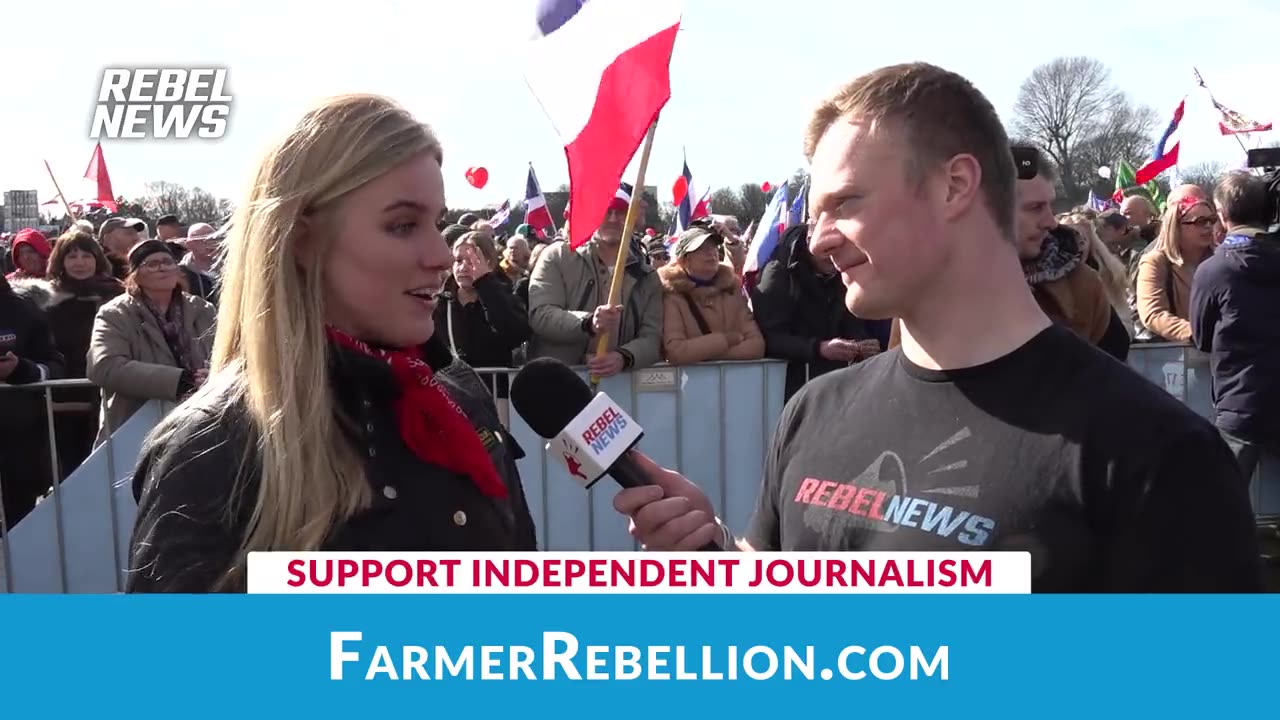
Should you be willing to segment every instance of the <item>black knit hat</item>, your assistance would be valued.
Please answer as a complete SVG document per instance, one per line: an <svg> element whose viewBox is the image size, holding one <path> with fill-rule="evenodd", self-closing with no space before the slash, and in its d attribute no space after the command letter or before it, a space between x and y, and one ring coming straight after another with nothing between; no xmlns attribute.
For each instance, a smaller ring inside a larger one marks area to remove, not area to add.
<svg viewBox="0 0 1280 720"><path fill-rule="evenodd" d="M155 239L151 239L142 242L134 246L130 251L128 255L129 266L131 271L136 272L141 266L148 256L157 253L162 252L172 257L172 253L170 249L164 242Z"/></svg>

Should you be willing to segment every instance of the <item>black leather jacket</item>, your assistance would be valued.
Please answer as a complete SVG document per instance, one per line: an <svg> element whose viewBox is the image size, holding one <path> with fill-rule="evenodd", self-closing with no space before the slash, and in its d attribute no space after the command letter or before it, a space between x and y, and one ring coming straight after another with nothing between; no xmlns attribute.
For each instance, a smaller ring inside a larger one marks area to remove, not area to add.
<svg viewBox="0 0 1280 720"><path fill-rule="evenodd" d="M515 463L524 453L503 428L488 390L470 367L452 358L441 342L429 343L427 359L446 388L476 426L509 490L505 500L484 496L468 478L423 462L401 441L393 405L398 390L388 368L379 361L344 350L331 349L330 369L340 417L354 447L364 455L364 472L373 489L373 505L331 530L320 550L411 552L452 551L536 551L535 531ZM238 551L257 491L255 473L249 469L246 491L232 497L237 470L255 441L244 414L243 400L201 394L179 407L147 441L131 482L140 506L132 537L127 592L211 592L228 569L244 562Z"/></svg>

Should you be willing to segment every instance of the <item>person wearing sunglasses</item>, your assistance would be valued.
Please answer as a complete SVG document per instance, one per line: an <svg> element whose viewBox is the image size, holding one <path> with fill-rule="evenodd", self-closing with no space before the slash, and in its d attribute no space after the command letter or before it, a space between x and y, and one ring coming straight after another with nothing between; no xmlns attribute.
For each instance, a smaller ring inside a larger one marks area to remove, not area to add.
<svg viewBox="0 0 1280 720"><path fill-rule="evenodd" d="M1138 316L1142 324L1156 336L1170 342L1187 343L1192 342L1192 329L1188 320L1192 281L1199 264L1213 253L1214 245L1214 228L1218 220L1216 210L1201 197L1189 196L1168 207L1163 215L1155 244L1139 261L1136 286Z"/></svg>

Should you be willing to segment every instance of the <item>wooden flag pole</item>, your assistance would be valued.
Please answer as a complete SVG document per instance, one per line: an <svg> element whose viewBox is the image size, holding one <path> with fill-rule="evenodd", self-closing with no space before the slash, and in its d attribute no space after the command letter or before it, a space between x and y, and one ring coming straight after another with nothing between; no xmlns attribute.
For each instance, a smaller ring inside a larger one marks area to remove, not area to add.
<svg viewBox="0 0 1280 720"><path fill-rule="evenodd" d="M614 266L608 301L609 306L616 306L620 304L624 280L625 266L629 258L632 233L638 219L637 210L641 203L637 201L642 199L646 172L657 125L656 116L646 135L631 199L625 220L617 258ZM596 358L603 358L609 350L610 333L604 333L597 339ZM592 384L598 383L598 378L592 376Z"/></svg>
<svg viewBox="0 0 1280 720"><path fill-rule="evenodd" d="M47 160L44 163L51 180L68 215L74 223L78 219L70 206L65 196L61 190Z"/></svg>

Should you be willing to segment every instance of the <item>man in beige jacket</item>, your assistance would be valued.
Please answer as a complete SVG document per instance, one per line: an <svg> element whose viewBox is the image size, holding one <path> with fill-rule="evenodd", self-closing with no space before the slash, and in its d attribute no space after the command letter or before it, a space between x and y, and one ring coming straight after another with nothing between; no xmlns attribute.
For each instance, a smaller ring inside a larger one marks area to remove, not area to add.
<svg viewBox="0 0 1280 720"><path fill-rule="evenodd" d="M586 364L595 377L607 377L623 371L651 366L660 361L663 316L662 289L654 269L646 263L643 254L623 245L623 227L630 198L629 188L624 187L618 194L593 237L574 251L564 242L556 242L543 252L532 272L529 285L530 324L533 335L529 347L529 358L551 357L572 365ZM620 305L610 307L608 300L614 266L622 250L626 250L626 264ZM601 334L608 334L610 351L600 360L595 357L596 341Z"/></svg>

